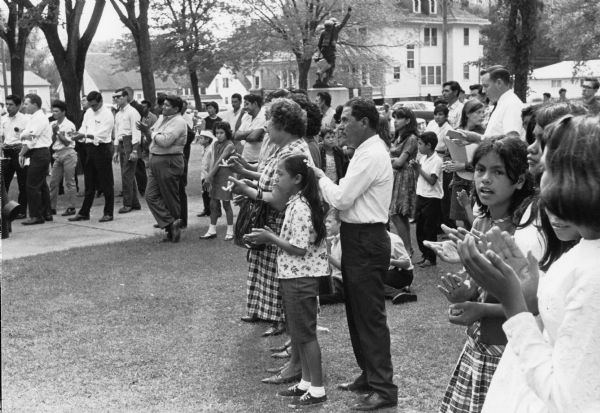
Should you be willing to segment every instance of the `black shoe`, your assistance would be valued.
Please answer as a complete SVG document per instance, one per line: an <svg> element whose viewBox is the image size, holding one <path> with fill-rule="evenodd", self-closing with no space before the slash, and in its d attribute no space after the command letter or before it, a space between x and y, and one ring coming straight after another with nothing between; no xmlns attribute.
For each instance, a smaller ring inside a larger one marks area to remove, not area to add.
<svg viewBox="0 0 600 413"><path fill-rule="evenodd" d="M78 214L77 214L73 217L68 219L68 221L74 222L75 221L80 221L89 220L90 218L89 216L85 216Z"/></svg>
<svg viewBox="0 0 600 413"><path fill-rule="evenodd" d="M278 385L281 384L285 384L300 380L302 376L302 372L300 371L299 373L291 375L292 376L284 376L280 373L270 377L261 380L262 383L269 384L274 384Z"/></svg>
<svg viewBox="0 0 600 413"><path fill-rule="evenodd" d="M409 302L413 302L417 301L417 295L409 292L401 292L392 298L392 304L401 304Z"/></svg>
<svg viewBox="0 0 600 413"><path fill-rule="evenodd" d="M113 216L108 215L104 215L100 220L99 218L99 222L103 223L104 222L114 221L113 220Z"/></svg>
<svg viewBox="0 0 600 413"><path fill-rule="evenodd" d="M258 317L245 315L241 317L241 321L250 323L254 323L259 321L259 319Z"/></svg>
<svg viewBox="0 0 600 413"><path fill-rule="evenodd" d="M352 406L350 410L357 411L372 411L384 408L397 406L397 399L391 400L385 400L382 396L375 392L372 392L364 398L358 403Z"/></svg>
<svg viewBox="0 0 600 413"><path fill-rule="evenodd" d="M43 218L29 218L31 219L22 222L21 224L24 225L32 225L43 224L47 221Z"/></svg>
<svg viewBox="0 0 600 413"><path fill-rule="evenodd" d="M53 216L51 215L46 215L44 218L45 221L53 221Z"/></svg>
<svg viewBox="0 0 600 413"><path fill-rule="evenodd" d="M50 215L55 215L57 214L57 210L55 209L50 209Z"/></svg>
<svg viewBox="0 0 600 413"><path fill-rule="evenodd" d="M210 212L208 211L204 211L201 213L197 214L197 217L201 217L210 216Z"/></svg>
<svg viewBox="0 0 600 413"><path fill-rule="evenodd" d="M307 391L308 390L302 390L298 388L299 383L292 386L287 389L277 392L277 396L284 397L299 397L304 395Z"/></svg>
<svg viewBox="0 0 600 413"><path fill-rule="evenodd" d="M66 211L60 216L69 216L77 214L75 208L67 208Z"/></svg>
<svg viewBox="0 0 600 413"><path fill-rule="evenodd" d="M137 205L139 206L134 206L130 208L133 210L141 210L141 205Z"/></svg>
<svg viewBox="0 0 600 413"><path fill-rule="evenodd" d="M338 385L337 389L344 391L348 391L360 394L363 393L367 393L372 391L370 387L366 384L357 384L354 380L354 382L343 383Z"/></svg>
<svg viewBox="0 0 600 413"><path fill-rule="evenodd" d="M298 398L288 405L288 407L295 409L306 407L315 406L323 403L328 400L326 395L319 397L314 397L307 391L305 394Z"/></svg>
<svg viewBox="0 0 600 413"><path fill-rule="evenodd" d="M132 207L122 206L118 211L119 214L123 214L131 212L133 209Z"/></svg>
<svg viewBox="0 0 600 413"><path fill-rule="evenodd" d="M272 336L276 336L281 334L285 331L285 327L284 323L278 322L279 323L275 323L265 331L262 335L263 337Z"/></svg>

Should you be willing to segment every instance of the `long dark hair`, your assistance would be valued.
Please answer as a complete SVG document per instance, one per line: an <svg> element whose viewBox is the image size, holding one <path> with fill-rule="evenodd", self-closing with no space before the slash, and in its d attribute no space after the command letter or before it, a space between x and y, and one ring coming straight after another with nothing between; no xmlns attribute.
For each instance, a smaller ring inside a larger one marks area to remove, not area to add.
<svg viewBox="0 0 600 413"><path fill-rule="evenodd" d="M399 136L402 140L412 135L419 136L417 122L414 113L410 108L400 107L393 112L392 117L395 119L399 118L408 119L409 123L404 127L402 129L402 133L400 133L400 130L395 131L395 136L396 140Z"/></svg>
<svg viewBox="0 0 600 413"><path fill-rule="evenodd" d="M468 119L468 115L480 109L483 109L484 107L483 103L476 99L468 100L463 107L459 127L463 129L467 128Z"/></svg>
<svg viewBox="0 0 600 413"><path fill-rule="evenodd" d="M305 198L311 211L311 219L316 236L315 245L320 245L322 241L326 238L325 211L320 195L318 182L313 170L308 164L308 158L304 155L292 155L283 160L283 165L286 171L292 176L302 175L302 182L301 195Z"/></svg>
<svg viewBox="0 0 600 413"><path fill-rule="evenodd" d="M226 136L226 140L233 140L233 135L231 127L229 123L230 122L223 121L219 121L214 124L213 131L212 131L215 135L216 137L216 129L220 129L224 131Z"/></svg>

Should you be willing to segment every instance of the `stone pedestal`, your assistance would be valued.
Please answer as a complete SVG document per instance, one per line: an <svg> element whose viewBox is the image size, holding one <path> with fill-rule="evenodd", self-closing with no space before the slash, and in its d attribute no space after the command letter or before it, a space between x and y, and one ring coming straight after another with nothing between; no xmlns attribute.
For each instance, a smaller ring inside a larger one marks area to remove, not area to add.
<svg viewBox="0 0 600 413"><path fill-rule="evenodd" d="M332 98L331 107L335 109L339 105L343 105L349 100L350 96L349 89L342 87L336 87L332 88L312 88L308 89L308 95L310 100L315 102L318 92L328 92Z"/></svg>

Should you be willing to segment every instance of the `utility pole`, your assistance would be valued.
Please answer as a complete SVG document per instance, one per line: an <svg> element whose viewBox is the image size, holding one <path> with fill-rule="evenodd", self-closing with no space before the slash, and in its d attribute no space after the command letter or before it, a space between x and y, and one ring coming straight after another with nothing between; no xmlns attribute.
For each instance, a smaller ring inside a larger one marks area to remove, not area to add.
<svg viewBox="0 0 600 413"><path fill-rule="evenodd" d="M443 20L442 25L442 83L446 82L447 80L447 28L448 0L442 0L442 16Z"/></svg>
<svg viewBox="0 0 600 413"><path fill-rule="evenodd" d="M0 56L2 67L2 74L4 93L4 101L8 95L8 88L6 70L6 65L4 47L4 41L0 39Z"/></svg>

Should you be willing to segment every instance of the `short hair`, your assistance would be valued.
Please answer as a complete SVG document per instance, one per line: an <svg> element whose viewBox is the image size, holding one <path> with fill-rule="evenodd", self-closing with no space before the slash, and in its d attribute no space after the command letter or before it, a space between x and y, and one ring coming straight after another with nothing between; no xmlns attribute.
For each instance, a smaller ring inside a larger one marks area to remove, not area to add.
<svg viewBox="0 0 600 413"><path fill-rule="evenodd" d="M21 105L22 102L21 97L15 94L11 94L6 97L5 100L6 101L10 100L17 106Z"/></svg>
<svg viewBox="0 0 600 413"><path fill-rule="evenodd" d="M206 103L206 107L208 110L208 107L213 107L218 114L219 110L219 107L217 103L213 101Z"/></svg>
<svg viewBox="0 0 600 413"><path fill-rule="evenodd" d="M499 79L503 81L507 86L511 81L511 77L510 73L507 68L501 65L495 65L487 68L481 71L481 75L488 74L491 80L495 81Z"/></svg>
<svg viewBox="0 0 600 413"><path fill-rule="evenodd" d="M128 86L126 86L122 88L122 92L126 97L130 97L132 100L134 96L134 92L132 88Z"/></svg>
<svg viewBox="0 0 600 413"><path fill-rule="evenodd" d="M247 101L252 104L256 104L260 107L262 107L263 103L263 99L262 96L254 94L248 94L244 96L244 100Z"/></svg>
<svg viewBox="0 0 600 413"><path fill-rule="evenodd" d="M448 105L448 103L445 99L441 98L438 98L434 100L434 106L443 105Z"/></svg>
<svg viewBox="0 0 600 413"><path fill-rule="evenodd" d="M568 114L575 115L582 115L587 114L587 110L581 103L563 102L557 102L544 105L538 108L535 113L536 122L540 127L544 128L553 122Z"/></svg>
<svg viewBox="0 0 600 413"><path fill-rule="evenodd" d="M479 94L481 94L483 89L483 86L480 84L472 84L474 85L470 85L469 88L471 91L476 90L477 90Z"/></svg>
<svg viewBox="0 0 600 413"><path fill-rule="evenodd" d="M150 109L152 106L152 105L150 101L146 100L142 100L140 103L143 105L147 105Z"/></svg>
<svg viewBox="0 0 600 413"><path fill-rule="evenodd" d="M334 219L336 222L340 222L340 211L337 209L333 207L330 207L327 211L325 218L325 219L330 218Z"/></svg>
<svg viewBox="0 0 600 413"><path fill-rule="evenodd" d="M294 93L290 95L290 99L299 104L302 109L306 112L306 129L305 136L309 137L313 137L318 135L321 127L323 115L320 109L316 103L312 102L308 99L308 96L303 94Z"/></svg>
<svg viewBox="0 0 600 413"><path fill-rule="evenodd" d="M51 109L56 108L63 112L66 112L67 108L66 104L64 101L60 100L53 100L51 104Z"/></svg>
<svg viewBox="0 0 600 413"><path fill-rule="evenodd" d="M324 138L327 134L335 132L333 128L327 126L323 126L320 130L319 135L321 138Z"/></svg>
<svg viewBox="0 0 600 413"><path fill-rule="evenodd" d="M427 131L423 133L418 137L424 144L429 145L432 150L436 150L435 149L438 143L438 138L435 132L429 131Z"/></svg>
<svg viewBox="0 0 600 413"><path fill-rule="evenodd" d="M551 96L552 95L548 92L544 92L543 95L545 97L546 97L550 98Z"/></svg>
<svg viewBox="0 0 600 413"><path fill-rule="evenodd" d="M458 95L462 89L460 85L457 81L448 81L444 83L443 83L442 87L450 86L451 91L455 92L459 92L456 94Z"/></svg>
<svg viewBox="0 0 600 413"><path fill-rule="evenodd" d="M93 91L89 92L86 98L87 101L94 101L98 103L102 102L102 96L100 92L96 91Z"/></svg>
<svg viewBox="0 0 600 413"><path fill-rule="evenodd" d="M320 92L318 92L317 95L328 107L331 106L331 102L332 98L330 94L328 92L322 91Z"/></svg>
<svg viewBox="0 0 600 413"><path fill-rule="evenodd" d="M547 127L546 131L548 135L544 165L545 173L549 173L552 178L542 189L541 198L544 205L549 211L564 220L571 222L576 225L589 227L600 230L600 172L600 123L596 116L566 116Z"/></svg>
<svg viewBox="0 0 600 413"><path fill-rule="evenodd" d="M345 107L351 108L351 114L356 120L360 120L367 117L369 123L369 127L374 130L377 130L379 119L379 113L375 104L372 100L361 97L355 97L346 102Z"/></svg>
<svg viewBox="0 0 600 413"><path fill-rule="evenodd" d="M300 137L304 136L306 132L307 116L305 111L301 108L299 104L288 98L280 98L274 100L270 106L271 120L271 124L277 129L291 134L291 135Z"/></svg>
<svg viewBox="0 0 600 413"><path fill-rule="evenodd" d="M179 96L175 95L166 95L165 100L169 102L171 106L175 107L173 108L178 108L178 113L182 109L184 104L182 99Z"/></svg>
<svg viewBox="0 0 600 413"><path fill-rule="evenodd" d="M449 110L447 106L443 104L438 104L440 105L436 105L434 108L433 114L436 115L434 114L442 113L447 117L449 113Z"/></svg>
<svg viewBox="0 0 600 413"><path fill-rule="evenodd" d="M561 93L566 92L566 89L564 88L560 88L558 92Z"/></svg>
<svg viewBox="0 0 600 413"><path fill-rule="evenodd" d="M239 93L234 93L231 97L232 101L233 99L237 99L240 100L241 103L242 97Z"/></svg>
<svg viewBox="0 0 600 413"><path fill-rule="evenodd" d="M160 92L156 94L157 100L157 104L161 106L163 105L165 100L167 96L165 93Z"/></svg>
<svg viewBox="0 0 600 413"><path fill-rule="evenodd" d="M278 89L268 93L265 99L265 103L269 103L273 101L275 99L282 98L286 98L290 97L290 92L286 89Z"/></svg>
<svg viewBox="0 0 600 413"><path fill-rule="evenodd" d="M40 96L36 94L32 93L25 95L24 99L29 99L29 101L33 104L34 104L39 108L41 108L42 104L42 101Z"/></svg>
<svg viewBox="0 0 600 413"><path fill-rule="evenodd" d="M583 82L591 82L594 89L599 89L600 87L600 83L597 78L591 77L587 77L583 79Z"/></svg>
<svg viewBox="0 0 600 413"><path fill-rule="evenodd" d="M122 97L127 97L131 96L125 88L120 88L115 91L115 93L120 93Z"/></svg>

